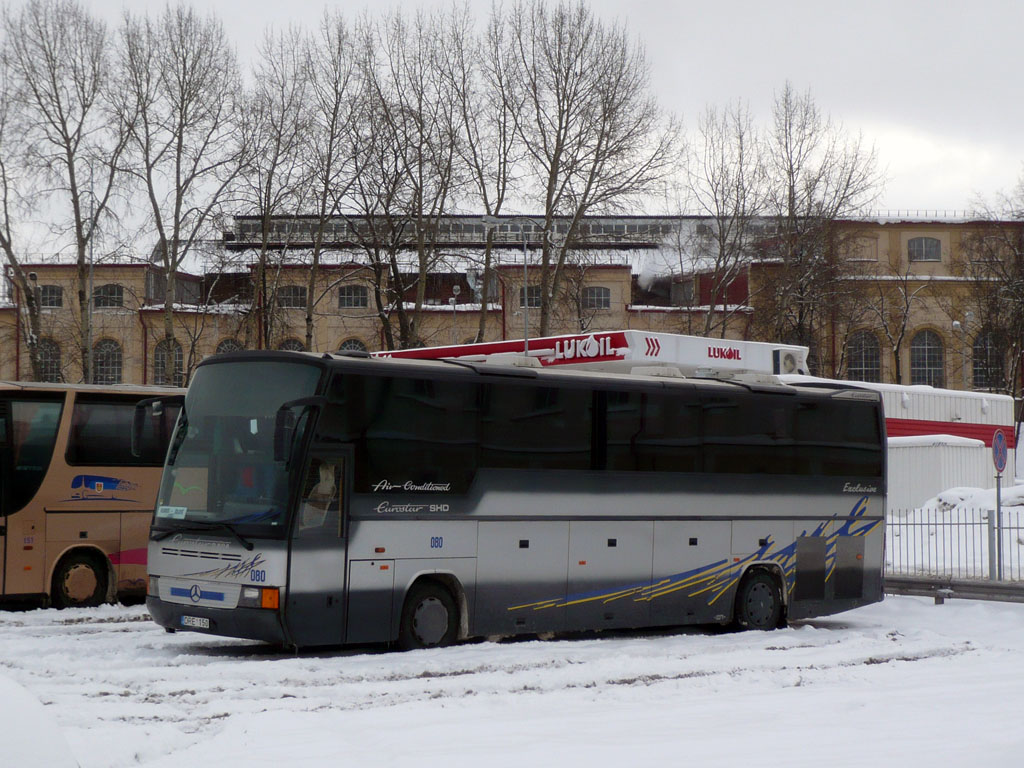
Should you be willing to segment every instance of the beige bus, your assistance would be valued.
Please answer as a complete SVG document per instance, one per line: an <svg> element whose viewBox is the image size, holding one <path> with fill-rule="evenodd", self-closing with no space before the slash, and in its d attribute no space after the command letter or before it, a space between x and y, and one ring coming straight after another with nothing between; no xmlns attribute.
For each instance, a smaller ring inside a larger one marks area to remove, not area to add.
<svg viewBox="0 0 1024 768"><path fill-rule="evenodd" d="M167 406L157 416L149 408L137 456L131 451L132 423L136 403L149 397L184 394L184 390L133 386L109 386L0 382L0 594L4 602L33 601L60 607L96 605L116 599L140 598L145 595L147 537L167 446L179 407Z"/></svg>

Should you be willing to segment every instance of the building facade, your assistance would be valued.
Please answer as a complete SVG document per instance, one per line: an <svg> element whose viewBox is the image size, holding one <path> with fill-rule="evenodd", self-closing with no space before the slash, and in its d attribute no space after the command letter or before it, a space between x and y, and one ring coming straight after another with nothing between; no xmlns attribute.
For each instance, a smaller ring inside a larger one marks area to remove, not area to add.
<svg viewBox="0 0 1024 768"><path fill-rule="evenodd" d="M177 295L168 316L162 270L147 261L96 263L92 269L90 327L81 327L76 266L58 262L27 264L42 310L39 349L45 378L80 382L82 349L90 350L97 383L185 384L196 364L208 355L241 349L378 350L405 344L434 345L518 338L539 333L541 231L535 220L500 216L496 225L478 216L450 216L438 222L424 260L411 242L383 250L343 219L333 223L313 270L312 222L299 217L275 218L270 240L262 241L260 221L240 216L210 257L191 263L179 274ZM695 245L707 228L699 218L638 216L589 218L567 252L558 290L551 300L550 334L577 333L621 328L770 341L807 341L821 375L870 381L1007 391L1007 375L1015 395L1021 390L1015 348L991 326L982 296L988 279L971 270L974 256L968 242L980 223L963 220L886 220L837 223L850 234L834 256L838 265L828 280L844 289L816 311L817 322L807 339L767 338L763 319L780 308L767 301L780 261L751 255L727 267L695 255ZM24 299L9 279L0 298L0 379L30 378ZM167 341L167 317L173 329L173 343Z"/></svg>

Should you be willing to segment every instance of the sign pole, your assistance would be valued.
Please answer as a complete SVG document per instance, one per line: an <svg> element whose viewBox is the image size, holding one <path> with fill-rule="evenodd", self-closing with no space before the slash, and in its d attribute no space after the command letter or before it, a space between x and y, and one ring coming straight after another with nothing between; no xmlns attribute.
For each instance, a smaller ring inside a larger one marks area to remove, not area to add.
<svg viewBox="0 0 1024 768"><path fill-rule="evenodd" d="M994 513L996 546L994 552L992 547L993 525L990 515L990 546L989 550L990 570L990 580L996 572L995 578L1000 581L1003 579L1003 543L1001 505L1001 478L1006 466L1008 451L1007 441L1005 435L1001 429L996 429L993 434L992 447L993 462L996 470L996 505ZM998 571L994 570L994 561L998 561Z"/></svg>
<svg viewBox="0 0 1024 768"><path fill-rule="evenodd" d="M993 511L988 514L988 568L990 581L997 581L996 534L996 516L997 512ZM999 505L998 502L999 491L998 489L999 477L997 474L997 510Z"/></svg>
<svg viewBox="0 0 1024 768"><path fill-rule="evenodd" d="M1003 581L1003 533L1001 503L1001 482L1002 472L996 474L996 511L995 509L996 521L997 548L998 558L998 580Z"/></svg>

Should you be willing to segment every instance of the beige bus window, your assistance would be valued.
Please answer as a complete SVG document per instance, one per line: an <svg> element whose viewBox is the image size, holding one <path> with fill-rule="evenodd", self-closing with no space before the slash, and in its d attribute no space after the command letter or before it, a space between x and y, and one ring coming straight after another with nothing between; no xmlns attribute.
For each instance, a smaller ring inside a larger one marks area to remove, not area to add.
<svg viewBox="0 0 1024 768"><path fill-rule="evenodd" d="M54 447L62 406L60 402L16 400L11 402L11 440L13 459L12 512L21 509L29 502L39 489L50 463Z"/></svg>

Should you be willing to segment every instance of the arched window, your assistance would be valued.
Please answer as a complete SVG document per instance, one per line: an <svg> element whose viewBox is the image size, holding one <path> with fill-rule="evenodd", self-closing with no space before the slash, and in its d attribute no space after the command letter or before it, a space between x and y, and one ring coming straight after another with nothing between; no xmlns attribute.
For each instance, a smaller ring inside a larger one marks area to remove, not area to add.
<svg viewBox="0 0 1024 768"><path fill-rule="evenodd" d="M360 339L351 338L344 341L339 345L338 350L339 352L350 351L360 351L364 352L367 351L367 347Z"/></svg>
<svg viewBox="0 0 1024 768"><path fill-rule="evenodd" d="M915 237L908 240L908 257L909 261L941 261L941 243L939 239L931 237Z"/></svg>
<svg viewBox="0 0 1024 768"><path fill-rule="evenodd" d="M360 285L342 285L339 289L339 308L343 309L348 308L364 308L368 306L368 290L366 286Z"/></svg>
<svg viewBox="0 0 1024 768"><path fill-rule="evenodd" d="M281 342L277 347L278 350L283 351L304 351L305 347L302 341L293 338L291 339L287 339Z"/></svg>
<svg viewBox="0 0 1024 768"><path fill-rule="evenodd" d="M597 310L610 309L611 303L611 292L609 288L600 286L589 286L584 288L582 299L582 308L585 310Z"/></svg>
<svg viewBox="0 0 1024 768"><path fill-rule="evenodd" d="M104 384L109 385L122 383L122 373L123 355L121 346L115 341L111 339L102 339L93 346L93 382L97 384Z"/></svg>
<svg viewBox="0 0 1024 768"><path fill-rule="evenodd" d="M938 334L929 330L924 330L913 336L910 347L910 376L912 385L929 385L937 387L944 387L944 347Z"/></svg>
<svg viewBox="0 0 1024 768"><path fill-rule="evenodd" d="M244 349L243 345L237 340L233 338L223 339L217 346L215 354L222 354L234 352L243 351Z"/></svg>
<svg viewBox="0 0 1024 768"><path fill-rule="evenodd" d="M183 363L183 355L181 345L175 341L164 339L157 344L154 351L153 368L153 383L157 385L172 386L184 386Z"/></svg>
<svg viewBox="0 0 1024 768"><path fill-rule="evenodd" d="M123 297L123 287L118 284L106 284L96 288L93 293L93 306L99 308L120 307L124 306Z"/></svg>
<svg viewBox="0 0 1024 768"><path fill-rule="evenodd" d="M972 369L972 383L974 389L983 390L995 389L1004 385L1004 353L997 343L994 334L983 330L976 338L973 344Z"/></svg>
<svg viewBox="0 0 1024 768"><path fill-rule="evenodd" d="M37 351L39 361L41 381L46 382L63 382L61 351L59 344L54 340L47 338L40 338L38 342Z"/></svg>
<svg viewBox="0 0 1024 768"><path fill-rule="evenodd" d="M305 308L307 303L307 290L306 286L296 285L284 285L279 288L277 294L277 302L279 307L286 308Z"/></svg>
<svg viewBox="0 0 1024 768"><path fill-rule="evenodd" d="M878 341L874 334L868 331L858 331L851 335L848 345L848 352L847 375L848 379L867 382L881 382L880 350Z"/></svg>

